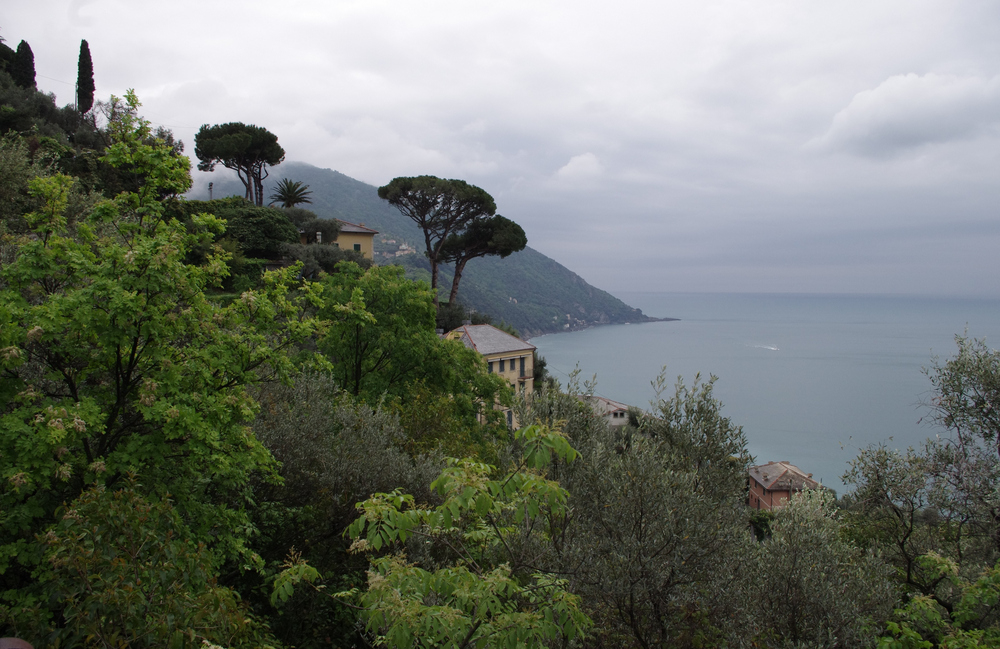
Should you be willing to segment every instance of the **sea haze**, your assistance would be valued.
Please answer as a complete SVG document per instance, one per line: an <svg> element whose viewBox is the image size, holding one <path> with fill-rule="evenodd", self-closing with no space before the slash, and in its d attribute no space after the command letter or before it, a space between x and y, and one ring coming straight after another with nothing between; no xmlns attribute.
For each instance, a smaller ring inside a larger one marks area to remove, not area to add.
<svg viewBox="0 0 1000 649"><path fill-rule="evenodd" d="M841 477L861 448L880 442L899 449L919 445L924 438L942 432L920 421L932 386L923 371L937 355L942 362L954 354L956 333L985 339L992 348L1000 345L1000 300L888 296L624 293L618 296L652 316L681 318L677 321L598 327L581 331L547 335L532 339L553 375L565 385L569 373L578 365L583 379L597 375L597 394L647 409L655 395L651 382L665 366L670 395L677 375L690 384L696 373L718 376L714 395L724 404L723 413L745 429L750 449L758 462L787 459L843 494Z"/></svg>

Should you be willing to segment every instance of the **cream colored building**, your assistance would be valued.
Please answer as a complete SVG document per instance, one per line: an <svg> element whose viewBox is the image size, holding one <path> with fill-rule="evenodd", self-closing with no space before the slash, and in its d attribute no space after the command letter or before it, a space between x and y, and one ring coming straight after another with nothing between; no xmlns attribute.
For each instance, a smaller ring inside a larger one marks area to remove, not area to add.
<svg viewBox="0 0 1000 649"><path fill-rule="evenodd" d="M610 426L614 427L625 426L628 422L628 414L629 406L626 404L595 395L581 397L581 399L588 403L596 414L606 420Z"/></svg>
<svg viewBox="0 0 1000 649"><path fill-rule="evenodd" d="M489 371L507 379L516 392L523 394L533 394L533 353L536 347L491 325L473 325L469 324L447 333L447 338L461 341L465 346L476 351L483 356ZM508 425L516 425L512 411L506 410Z"/></svg>
<svg viewBox="0 0 1000 649"><path fill-rule="evenodd" d="M360 252L364 257L370 260L374 260L374 238L378 231L356 224L337 219L340 226L340 232L334 244L342 249L353 250Z"/></svg>

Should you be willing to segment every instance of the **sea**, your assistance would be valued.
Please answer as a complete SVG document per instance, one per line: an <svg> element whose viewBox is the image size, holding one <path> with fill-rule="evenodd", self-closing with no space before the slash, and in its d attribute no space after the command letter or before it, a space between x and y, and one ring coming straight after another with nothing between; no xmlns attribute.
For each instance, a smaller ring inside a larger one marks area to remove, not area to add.
<svg viewBox="0 0 1000 649"><path fill-rule="evenodd" d="M983 338L990 347L1000 347L1000 299L896 296L777 294L711 294L634 292L616 295L651 316L678 318L674 321L601 326L578 331L544 335L532 339L549 370L565 387L571 373L578 368L580 380L595 380L598 395L649 410L655 397L654 378L665 373L668 398L678 377L688 384L715 375L714 396L723 404L722 413L743 428L756 463L788 460L842 495L847 489L841 479L860 450L877 443L900 449L919 446L925 438L945 433L923 420L932 391L926 372L936 361L942 363L956 353L955 335Z"/></svg>

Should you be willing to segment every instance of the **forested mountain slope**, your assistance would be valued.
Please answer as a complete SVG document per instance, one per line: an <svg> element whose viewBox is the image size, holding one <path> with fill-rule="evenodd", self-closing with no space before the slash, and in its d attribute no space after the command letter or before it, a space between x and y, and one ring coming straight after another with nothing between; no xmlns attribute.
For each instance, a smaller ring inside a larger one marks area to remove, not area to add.
<svg viewBox="0 0 1000 649"><path fill-rule="evenodd" d="M578 275L531 247L503 259L487 257L470 262L462 279L458 299L467 306L513 325L525 336L602 324L646 321L651 319L607 292L590 285ZM373 228L380 232L375 241L376 263L398 263L406 267L408 276L429 279L429 266L423 254L424 247L422 233L416 225L377 196L377 188L335 171L301 163L289 162L271 170L267 192L283 176L307 184L312 192L309 208L322 218L337 218ZM232 194L243 195L243 187L235 177L218 173L214 179L213 196L217 198ZM442 297L446 298L451 279L449 268L442 267ZM416 250L413 254L390 257L404 242ZM207 198L207 191L192 193L191 198Z"/></svg>

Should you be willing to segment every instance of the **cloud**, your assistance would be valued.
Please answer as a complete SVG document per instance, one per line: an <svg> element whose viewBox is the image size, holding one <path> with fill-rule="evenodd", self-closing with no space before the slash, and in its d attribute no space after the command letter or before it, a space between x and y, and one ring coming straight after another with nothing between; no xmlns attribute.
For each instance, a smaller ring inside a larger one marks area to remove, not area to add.
<svg viewBox="0 0 1000 649"><path fill-rule="evenodd" d="M601 175L604 171L603 166L597 156L589 151L572 157L566 164L557 171L555 175L558 179L571 181L592 178Z"/></svg>
<svg viewBox="0 0 1000 649"><path fill-rule="evenodd" d="M857 93L848 105L836 114L826 135L809 143L813 147L833 151L843 151L870 157L888 157L928 144L970 139L994 129L1000 122L1000 78L963 77L933 74L919 75L911 74L891 76L875 88Z"/></svg>

